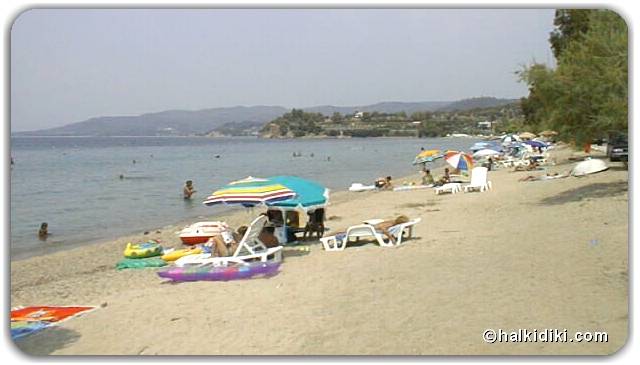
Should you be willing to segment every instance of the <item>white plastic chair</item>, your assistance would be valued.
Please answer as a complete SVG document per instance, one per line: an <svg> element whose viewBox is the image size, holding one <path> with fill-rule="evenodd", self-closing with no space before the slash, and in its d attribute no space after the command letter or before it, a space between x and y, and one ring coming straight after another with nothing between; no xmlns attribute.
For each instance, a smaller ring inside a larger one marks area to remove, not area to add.
<svg viewBox="0 0 640 365"><path fill-rule="evenodd" d="M467 192L477 190L481 192L491 189L492 185L487 176L489 170L485 167L476 167L472 169L471 176L471 180L470 184L464 186L464 192Z"/></svg>

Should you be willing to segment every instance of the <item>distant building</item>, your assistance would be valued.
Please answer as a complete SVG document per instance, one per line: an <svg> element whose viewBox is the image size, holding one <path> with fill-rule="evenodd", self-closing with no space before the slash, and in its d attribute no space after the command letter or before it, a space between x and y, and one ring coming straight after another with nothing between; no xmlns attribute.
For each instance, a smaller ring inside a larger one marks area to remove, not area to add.
<svg viewBox="0 0 640 365"><path fill-rule="evenodd" d="M359 118L357 119L363 118L364 113L359 111L356 111L354 115L354 118Z"/></svg>
<svg viewBox="0 0 640 365"><path fill-rule="evenodd" d="M479 128L490 129L492 128L492 122L487 120L488 121L482 121L477 123L477 127Z"/></svg>

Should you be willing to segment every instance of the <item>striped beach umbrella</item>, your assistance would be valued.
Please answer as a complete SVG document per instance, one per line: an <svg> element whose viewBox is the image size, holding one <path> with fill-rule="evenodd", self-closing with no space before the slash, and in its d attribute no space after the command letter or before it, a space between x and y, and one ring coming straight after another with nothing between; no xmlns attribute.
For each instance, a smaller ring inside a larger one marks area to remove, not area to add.
<svg viewBox="0 0 640 365"><path fill-rule="evenodd" d="M422 163L431 162L439 158L443 157L443 156L440 150L436 149L431 149L433 150L425 150L420 152L414 159L413 163L414 165Z"/></svg>
<svg viewBox="0 0 640 365"><path fill-rule="evenodd" d="M329 189L316 182L295 176L277 176L268 178L269 180L281 184L295 192L296 196L289 199L266 203L270 207L277 208L283 210L293 210L300 209L304 211L308 211L325 207L328 202L329 196Z"/></svg>
<svg viewBox="0 0 640 365"><path fill-rule="evenodd" d="M473 167L473 161L472 156L466 153L458 151L447 151L444 156L445 161L450 165L455 168L461 170L471 170Z"/></svg>
<svg viewBox="0 0 640 365"><path fill-rule="evenodd" d="M220 204L229 205L241 205L247 207L251 207L288 199L295 197L296 193L282 184L266 179L250 177L244 179L232 182L218 190L214 191L211 195L206 198L203 204L209 206Z"/></svg>

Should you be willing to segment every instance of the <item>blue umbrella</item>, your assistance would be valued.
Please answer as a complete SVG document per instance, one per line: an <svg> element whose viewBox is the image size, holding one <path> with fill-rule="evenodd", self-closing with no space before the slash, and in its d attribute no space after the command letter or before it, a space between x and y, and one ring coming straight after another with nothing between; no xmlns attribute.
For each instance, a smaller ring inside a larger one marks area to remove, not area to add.
<svg viewBox="0 0 640 365"><path fill-rule="evenodd" d="M502 151L502 146L495 142L477 142L469 148L469 150L475 153L477 151L485 149L488 149L500 152Z"/></svg>
<svg viewBox="0 0 640 365"><path fill-rule="evenodd" d="M540 147L545 148L548 146L544 143L539 141L532 140L528 140L523 142L523 143L530 145L533 147L539 148Z"/></svg>
<svg viewBox="0 0 640 365"><path fill-rule="evenodd" d="M294 176L276 176L268 178L268 180L282 185L296 193L295 197L285 200L267 203L267 206L284 210L290 210L301 209L305 211L323 207L327 204L329 196L329 190L323 186L315 182Z"/></svg>

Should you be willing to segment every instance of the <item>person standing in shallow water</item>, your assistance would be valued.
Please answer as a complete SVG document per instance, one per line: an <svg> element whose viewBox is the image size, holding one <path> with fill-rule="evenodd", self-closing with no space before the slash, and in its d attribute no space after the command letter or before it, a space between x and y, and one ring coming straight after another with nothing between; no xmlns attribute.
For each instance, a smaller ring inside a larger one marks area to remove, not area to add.
<svg viewBox="0 0 640 365"><path fill-rule="evenodd" d="M40 240L46 240L49 234L48 231L48 223L44 222L43 222L40 227L39 231L38 232L38 236Z"/></svg>
<svg viewBox="0 0 640 365"><path fill-rule="evenodd" d="M192 195L196 192L194 189L193 185L192 180L187 180L183 189L183 198L186 199L191 199Z"/></svg>

